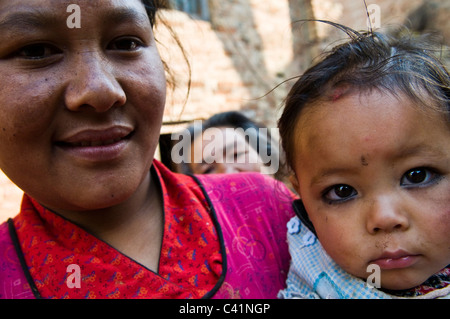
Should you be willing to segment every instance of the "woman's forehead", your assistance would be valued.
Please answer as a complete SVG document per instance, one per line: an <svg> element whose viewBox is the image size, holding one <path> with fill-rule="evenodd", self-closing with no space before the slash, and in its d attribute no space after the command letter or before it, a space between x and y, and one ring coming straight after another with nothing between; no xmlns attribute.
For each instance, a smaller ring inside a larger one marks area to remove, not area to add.
<svg viewBox="0 0 450 319"><path fill-rule="evenodd" d="M114 12L121 12L123 16L126 15L130 18L138 18L142 19L147 16L143 2L140 0L83 0L79 1L43 0L36 0L32 1L26 0L22 0L6 1L0 1L0 19L4 19L11 16L18 18L16 22L18 24L22 22L24 17L36 18L51 17L55 20L68 20L70 14L79 13L82 19L84 14L88 14L104 12L118 15Z"/></svg>

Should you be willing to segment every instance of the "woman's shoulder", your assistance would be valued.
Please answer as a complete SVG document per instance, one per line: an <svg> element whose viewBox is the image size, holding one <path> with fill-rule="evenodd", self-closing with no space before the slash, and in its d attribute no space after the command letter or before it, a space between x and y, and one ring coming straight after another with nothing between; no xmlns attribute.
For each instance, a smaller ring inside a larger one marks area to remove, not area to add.
<svg viewBox="0 0 450 319"><path fill-rule="evenodd" d="M281 218L280 222L284 223L285 219L294 216L292 202L295 196L283 183L269 176L254 172L230 174L217 174L185 175L173 172L169 170L160 163L155 161L155 168L160 177L161 184L163 188L163 193L170 194L167 198L176 201L179 205L183 198L185 198L192 202L192 198L197 198L196 202L212 207L219 215L225 214L226 215L232 214L238 216L242 213L247 215L252 214L259 214L262 216L273 216L263 218ZM269 214L275 210L279 214Z"/></svg>
<svg viewBox="0 0 450 319"><path fill-rule="evenodd" d="M2 246L5 242L9 242L10 240L9 233L8 222L4 221L6 222L0 223L0 246Z"/></svg>
<svg viewBox="0 0 450 319"><path fill-rule="evenodd" d="M221 174L199 175L195 176L199 181L217 211L221 210L228 214L234 212L245 215L256 214L265 218L280 218L282 223L291 218L294 214L292 206L292 202L295 196L283 183L268 176L258 173L239 173L235 174ZM272 214L275 210L278 214Z"/></svg>
<svg viewBox="0 0 450 319"><path fill-rule="evenodd" d="M249 199L253 197L268 196L266 199L273 199L279 201L288 201L290 205L295 197L296 197L290 189L283 183L275 179L270 176L255 172L247 172L245 173L223 174L215 174L195 175L194 178L198 179L202 184L206 188L228 193L237 196L241 196L245 194Z"/></svg>
<svg viewBox="0 0 450 319"><path fill-rule="evenodd" d="M245 194L250 197L265 195L280 201L288 201L290 205L295 197L296 198L295 194L283 183L267 175L254 172L246 172L248 173L225 174L218 174L196 175L194 176L208 189L220 190L223 192L227 192L236 195L240 195Z"/></svg>
<svg viewBox="0 0 450 319"><path fill-rule="evenodd" d="M11 263L14 258L15 254L13 254L14 248L14 243L12 235L10 228L10 225L12 225L12 219L10 219L0 224L0 271L5 269L5 263Z"/></svg>
<svg viewBox="0 0 450 319"><path fill-rule="evenodd" d="M14 231L11 234L10 225L12 225L12 220L9 220L0 224L0 299L34 299L34 295L24 272L22 269L23 265L20 260L16 250L14 242L11 236Z"/></svg>

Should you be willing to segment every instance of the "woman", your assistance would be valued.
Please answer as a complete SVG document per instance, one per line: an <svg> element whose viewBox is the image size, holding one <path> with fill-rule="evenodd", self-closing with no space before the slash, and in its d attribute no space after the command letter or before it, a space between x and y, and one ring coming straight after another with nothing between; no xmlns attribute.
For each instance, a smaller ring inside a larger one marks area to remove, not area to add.
<svg viewBox="0 0 450 319"><path fill-rule="evenodd" d="M218 113L197 125L197 122L187 128L187 135L190 139L188 158L181 162L180 171L186 174L203 174L226 173L255 172L271 173L277 176L280 162L280 157L277 144L272 140L268 129L253 121L238 111L228 111L226 112Z"/></svg>
<svg viewBox="0 0 450 319"><path fill-rule="evenodd" d="M0 1L0 58L2 110L0 114L0 169L25 192L20 213L0 227L0 298L224 298L231 297L254 298L275 298L277 291L283 287L289 260L284 231L286 222L292 216L290 192L281 184L258 174L238 174L223 178L202 176L197 178L174 174L153 158L159 135L165 100L166 80L152 30L160 3L156 1L122 0L70 1L79 7L80 25L69 23L68 3L54 0L17 1Z"/></svg>

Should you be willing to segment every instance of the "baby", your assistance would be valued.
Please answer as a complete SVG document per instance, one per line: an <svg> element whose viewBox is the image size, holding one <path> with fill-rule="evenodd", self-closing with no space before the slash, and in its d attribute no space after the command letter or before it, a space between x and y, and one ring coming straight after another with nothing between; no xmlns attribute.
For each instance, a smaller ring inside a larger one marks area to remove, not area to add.
<svg viewBox="0 0 450 319"><path fill-rule="evenodd" d="M294 203L297 215L288 224L288 237L292 259L286 288L278 293L279 298L450 298L450 167L449 74L442 63L433 55L430 44L423 39L414 39L410 36L395 37L376 32L359 33L339 25L350 37L350 41L336 47L324 58L299 78L288 95L283 113L279 121L280 134L288 163L294 174L290 179L301 198Z"/></svg>

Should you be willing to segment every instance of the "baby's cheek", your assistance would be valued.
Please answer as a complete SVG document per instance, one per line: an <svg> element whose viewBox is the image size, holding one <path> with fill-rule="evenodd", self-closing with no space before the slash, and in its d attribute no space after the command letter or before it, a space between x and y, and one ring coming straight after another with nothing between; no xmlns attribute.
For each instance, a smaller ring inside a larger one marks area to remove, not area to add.
<svg viewBox="0 0 450 319"><path fill-rule="evenodd" d="M437 186L440 191L431 193L430 194L429 198L419 203L428 209L424 213L422 222L427 223L428 221L429 225L427 231L431 234L440 235L447 239L448 245L450 245L450 182L449 178L446 178Z"/></svg>
<svg viewBox="0 0 450 319"><path fill-rule="evenodd" d="M438 221L438 223L437 227L441 227L442 229L438 231L441 232L447 236L449 248L450 248L450 209L447 209L447 211L441 217Z"/></svg>
<svg viewBox="0 0 450 319"><path fill-rule="evenodd" d="M446 231L447 236L450 236L450 181L449 181L445 183L447 187L445 187L442 196L440 199L436 199L436 203L439 203L437 208L435 211L436 213L441 212L439 217L437 219L437 227L442 227L442 231Z"/></svg>
<svg viewBox="0 0 450 319"><path fill-rule="evenodd" d="M447 255L450 260L450 213L449 204L445 207L441 207L441 214L434 219L429 228L427 232L430 237L431 241L434 241L434 245L439 249L438 247L442 247L442 254ZM435 211L436 213L439 211Z"/></svg>
<svg viewBox="0 0 450 319"><path fill-rule="evenodd" d="M450 211L448 208L446 212L441 218L441 222L439 227L443 228L436 231L443 233L441 234L444 234L444 238L442 239L443 247L442 252L443 256L447 256L447 260L446 263L450 265Z"/></svg>
<svg viewBox="0 0 450 319"><path fill-rule="evenodd" d="M357 276L365 275L365 269L360 269L361 261L359 252L364 249L364 245L358 237L357 232L340 225L335 227L329 227L321 230L322 235L319 232L319 239L323 247L334 261L345 270L350 273Z"/></svg>

